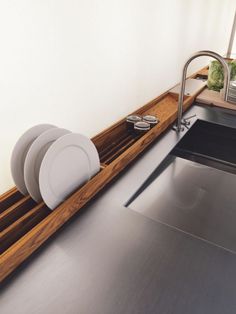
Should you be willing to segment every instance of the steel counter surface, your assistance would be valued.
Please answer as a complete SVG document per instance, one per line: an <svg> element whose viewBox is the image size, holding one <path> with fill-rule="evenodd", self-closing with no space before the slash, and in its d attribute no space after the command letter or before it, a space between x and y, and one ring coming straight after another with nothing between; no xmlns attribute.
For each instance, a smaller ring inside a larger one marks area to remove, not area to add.
<svg viewBox="0 0 236 314"><path fill-rule="evenodd" d="M177 140L175 132L170 130L144 154L115 181L83 209L68 223L45 245L25 263L2 285L0 293L0 314L61 314L128 314L132 313L157 314L181 314L185 313L198 314L235 314L236 304L236 255L232 253L151 219L124 206L125 202L175 145ZM196 111L203 116L207 110L196 106L191 109L189 114ZM218 115L214 113L210 118L214 116L219 120Z"/></svg>

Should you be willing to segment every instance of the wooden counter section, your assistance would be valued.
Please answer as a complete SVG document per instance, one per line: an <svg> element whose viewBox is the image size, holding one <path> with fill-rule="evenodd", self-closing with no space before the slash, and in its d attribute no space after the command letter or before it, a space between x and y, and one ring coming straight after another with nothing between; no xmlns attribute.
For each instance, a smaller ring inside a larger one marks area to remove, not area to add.
<svg viewBox="0 0 236 314"><path fill-rule="evenodd" d="M214 91L207 88L206 88L197 96L196 101L200 102L202 104L206 104L206 105L219 107L234 110L236 110L236 104L234 104L224 101L221 96L220 92Z"/></svg>

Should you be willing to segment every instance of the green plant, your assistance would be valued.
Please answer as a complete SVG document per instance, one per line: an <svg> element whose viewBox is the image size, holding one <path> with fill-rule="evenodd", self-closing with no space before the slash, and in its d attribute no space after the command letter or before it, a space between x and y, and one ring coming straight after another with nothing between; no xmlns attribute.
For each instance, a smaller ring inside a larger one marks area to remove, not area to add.
<svg viewBox="0 0 236 314"><path fill-rule="evenodd" d="M218 61L215 60L210 63L208 77L207 85L209 89L213 90L218 91L223 88L224 84L224 74L223 67L219 61ZM236 80L236 60L232 60L234 61L228 61L228 63L230 70L230 79L232 80Z"/></svg>

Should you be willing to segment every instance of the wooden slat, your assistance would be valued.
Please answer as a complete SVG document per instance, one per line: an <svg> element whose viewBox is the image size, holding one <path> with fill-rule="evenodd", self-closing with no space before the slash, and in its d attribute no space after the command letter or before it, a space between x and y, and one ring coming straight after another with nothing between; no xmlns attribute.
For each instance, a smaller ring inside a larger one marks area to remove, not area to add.
<svg viewBox="0 0 236 314"><path fill-rule="evenodd" d="M103 157L111 148L116 146L119 141L121 141L121 142L127 138L127 134L126 132L123 134L118 138L114 138L112 142L108 143L107 144L106 146L101 149L100 148L99 154L101 160Z"/></svg>
<svg viewBox="0 0 236 314"><path fill-rule="evenodd" d="M128 136L122 140L120 142L116 143L116 145L110 148L101 158L101 162L107 163L106 162L106 161L109 157L113 155L121 148L125 146L126 146L127 143L131 141L133 142L137 140L138 137L132 136L134 135L130 135Z"/></svg>
<svg viewBox="0 0 236 314"><path fill-rule="evenodd" d="M106 149L102 151L102 153L100 155L100 159L103 160L110 152L115 150L118 145L121 145L131 138L133 137L129 134L124 134L124 135L119 141L119 139L115 139L117 140L113 142L109 145L108 145Z"/></svg>
<svg viewBox="0 0 236 314"><path fill-rule="evenodd" d="M208 66L199 71L198 72L197 74L200 75L208 77L206 76L208 76L209 68Z"/></svg>
<svg viewBox="0 0 236 314"><path fill-rule="evenodd" d="M132 145L134 145L132 144L138 140L136 138L132 138L134 139L129 140L126 144L122 146L112 154L111 154L103 161L107 164L109 164L114 160L127 149Z"/></svg>
<svg viewBox="0 0 236 314"><path fill-rule="evenodd" d="M220 92L214 91L215 90L210 90L207 88L206 88L198 95L197 100L202 105L214 106L218 107L232 110L236 110L236 104L224 101L221 96Z"/></svg>
<svg viewBox="0 0 236 314"><path fill-rule="evenodd" d="M24 215L20 217L20 218L10 225L1 232L0 233L0 254L3 252L27 232L31 229L50 213L52 212L46 207L44 203L42 203L34 207Z"/></svg>
<svg viewBox="0 0 236 314"><path fill-rule="evenodd" d="M25 196L25 197L7 209L0 214L0 231L7 227L16 220L23 215L33 207L37 204L29 197L31 196Z"/></svg>
<svg viewBox="0 0 236 314"><path fill-rule="evenodd" d="M101 170L105 169L107 165L108 164L102 163L100 165Z"/></svg>
<svg viewBox="0 0 236 314"><path fill-rule="evenodd" d="M9 207L11 206L18 201L24 197L16 188L15 186L14 188L13 188L7 192L0 196L0 213L1 213Z"/></svg>
<svg viewBox="0 0 236 314"><path fill-rule="evenodd" d="M0 202L4 201L5 200L15 193L16 191L17 193L17 189L18 188L14 187L13 188L6 192L1 195L0 196Z"/></svg>

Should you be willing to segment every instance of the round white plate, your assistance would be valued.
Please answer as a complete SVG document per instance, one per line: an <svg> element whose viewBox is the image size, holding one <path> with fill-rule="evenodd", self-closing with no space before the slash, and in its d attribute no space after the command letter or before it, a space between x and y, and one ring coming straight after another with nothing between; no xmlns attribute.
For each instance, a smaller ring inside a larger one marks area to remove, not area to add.
<svg viewBox="0 0 236 314"><path fill-rule="evenodd" d="M71 132L65 129L59 128L53 128L46 131L36 138L30 147L26 156L24 166L24 178L26 187L31 197L37 202L42 201L42 198L39 187L39 170L44 156L46 152L53 142L62 136Z"/></svg>
<svg viewBox="0 0 236 314"><path fill-rule="evenodd" d="M100 170L100 162L98 153L96 148L92 141L84 135L72 133L63 136L57 140L50 146L45 155L41 164L39 175L39 184L42 197L47 206L52 209L56 208L61 203L71 194L87 181Z"/></svg>
<svg viewBox="0 0 236 314"><path fill-rule="evenodd" d="M16 186L18 189L22 194L27 195L28 193L25 183L24 178L24 164L26 155L31 145L36 138L40 135L47 130L52 128L56 128L56 126L48 124L41 124L33 127L26 131L19 139L15 145L11 156L11 170L12 176Z"/></svg>

